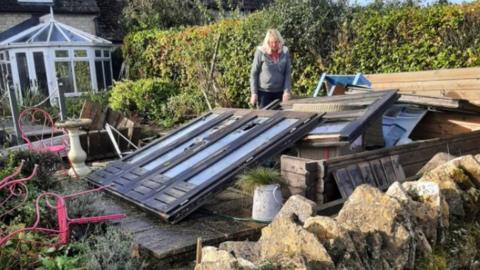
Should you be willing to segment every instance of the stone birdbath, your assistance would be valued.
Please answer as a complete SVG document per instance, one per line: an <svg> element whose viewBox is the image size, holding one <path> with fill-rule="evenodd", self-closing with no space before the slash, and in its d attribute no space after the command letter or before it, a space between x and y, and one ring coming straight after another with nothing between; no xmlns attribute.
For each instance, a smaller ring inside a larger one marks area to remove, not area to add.
<svg viewBox="0 0 480 270"><path fill-rule="evenodd" d="M85 161L87 156L86 152L82 149L79 137L81 133L80 128L88 126L92 123L92 119L76 119L70 120L60 121L54 124L57 127L66 129L68 132L70 144L70 149L68 153L68 157L71 163L72 168L69 169L68 174L72 177L82 177L87 175L92 171L87 165L86 167Z"/></svg>

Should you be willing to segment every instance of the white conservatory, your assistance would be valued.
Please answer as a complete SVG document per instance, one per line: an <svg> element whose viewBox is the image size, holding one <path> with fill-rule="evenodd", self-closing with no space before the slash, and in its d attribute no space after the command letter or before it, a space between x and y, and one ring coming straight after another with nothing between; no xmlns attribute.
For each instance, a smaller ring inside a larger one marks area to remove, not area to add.
<svg viewBox="0 0 480 270"><path fill-rule="evenodd" d="M14 87L19 101L21 102L29 95L42 95L49 98L53 101L58 95L58 90L63 90L66 96L77 96L90 91L105 89L112 84L112 75L111 52L114 46L110 41L101 38L56 21L52 12L45 22L38 24L13 35L0 42L0 89L6 90L8 86Z"/></svg>

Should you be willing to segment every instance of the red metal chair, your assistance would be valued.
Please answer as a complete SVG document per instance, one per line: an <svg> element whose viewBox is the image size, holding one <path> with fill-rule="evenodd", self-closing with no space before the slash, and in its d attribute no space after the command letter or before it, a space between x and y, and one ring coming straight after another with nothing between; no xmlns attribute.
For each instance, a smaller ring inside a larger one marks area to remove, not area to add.
<svg viewBox="0 0 480 270"><path fill-rule="evenodd" d="M10 175L4 178L0 182L0 191L4 190L4 194L7 196L0 203L0 218L12 212L22 206L26 201L28 197L28 189L25 183L33 178L36 174L38 167L36 163L30 176L24 178L18 179L14 179L19 175L24 164L24 159L22 161L16 170ZM24 197L16 205L11 208L7 210L3 209L7 202L12 199L19 199L20 197Z"/></svg>
<svg viewBox="0 0 480 270"><path fill-rule="evenodd" d="M56 128L54 121L50 114L42 109L33 107L26 109L19 114L18 124L22 139L25 141L29 150L37 152L50 152L58 155L61 158L66 156L68 160L69 141L67 132L63 129ZM77 179L79 175L73 170ZM71 167L73 167L69 159L68 161Z"/></svg>
<svg viewBox="0 0 480 270"><path fill-rule="evenodd" d="M81 224L103 222L101 221L121 219L127 216L124 214L116 214L101 216L91 217L69 218L67 213L66 200L78 196L103 189L106 187L101 187L96 189L81 192L63 196L52 192L47 192L40 194L37 198L35 203L36 215L36 219L34 223L31 227L23 228L14 231L5 236L0 238L0 247L1 247L14 236L22 232L29 231L33 231L57 234L59 235L58 244L61 245L67 244L69 240L69 226L73 224ZM45 205L50 208L56 209L57 215L58 229L42 228L38 226L40 222L40 202L43 197L46 203ZM48 199L49 197L55 199L55 205L52 205Z"/></svg>
<svg viewBox="0 0 480 270"><path fill-rule="evenodd" d="M68 148L68 139L65 131L55 127L53 119L49 113L42 109L38 108L28 108L20 113L18 121L18 124L22 139L24 140L27 145L29 150L37 152L51 152L60 155L63 153L66 155Z"/></svg>

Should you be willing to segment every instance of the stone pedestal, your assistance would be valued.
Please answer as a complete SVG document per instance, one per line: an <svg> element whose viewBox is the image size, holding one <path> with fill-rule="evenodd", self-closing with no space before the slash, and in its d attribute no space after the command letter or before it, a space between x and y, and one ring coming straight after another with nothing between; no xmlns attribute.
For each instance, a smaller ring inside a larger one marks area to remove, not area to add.
<svg viewBox="0 0 480 270"><path fill-rule="evenodd" d="M71 163L72 168L67 172L72 178L77 176L82 177L87 175L92 171L85 163L87 156L86 152L82 149L79 137L82 133L80 130L81 127L87 126L91 124L91 119L79 119L75 120L69 120L61 122L56 123L57 128L65 128L68 132L69 139L70 145L70 149L68 153L68 157Z"/></svg>

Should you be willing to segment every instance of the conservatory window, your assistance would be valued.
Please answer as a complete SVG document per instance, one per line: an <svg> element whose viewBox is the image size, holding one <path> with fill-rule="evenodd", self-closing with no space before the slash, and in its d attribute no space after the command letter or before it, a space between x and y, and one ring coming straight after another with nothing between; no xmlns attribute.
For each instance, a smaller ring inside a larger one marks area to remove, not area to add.
<svg viewBox="0 0 480 270"><path fill-rule="evenodd" d="M107 89L111 84L112 86L112 77L110 57L110 51L108 50L95 50L95 71L97 79L97 85L99 90L103 89Z"/></svg>
<svg viewBox="0 0 480 270"><path fill-rule="evenodd" d="M99 91L100 89L104 89L106 88L105 83L104 77L103 74L104 74L103 69L102 61L95 61L95 66L96 74L97 84Z"/></svg>
<svg viewBox="0 0 480 270"><path fill-rule="evenodd" d="M6 88L6 82L5 84L6 79L5 64L1 64L0 67L0 93L4 93L7 89Z"/></svg>
<svg viewBox="0 0 480 270"><path fill-rule="evenodd" d="M90 69L89 62L85 61L78 61L74 62L75 77L76 87L78 92L87 92L91 90L92 89L91 84Z"/></svg>
<svg viewBox="0 0 480 270"><path fill-rule="evenodd" d="M26 53L22 52L18 53L16 53L16 58L18 71L20 82L20 88L23 96L26 96L29 90L30 86L30 79L28 71L28 65Z"/></svg>
<svg viewBox="0 0 480 270"><path fill-rule="evenodd" d="M55 52L55 56L58 58L65 58L69 56L69 54L68 50L56 50Z"/></svg>
<svg viewBox="0 0 480 270"><path fill-rule="evenodd" d="M76 91L74 91L73 74L71 64L70 62L60 62L56 61L55 64L57 75L58 86L61 91L62 89L64 93L72 93Z"/></svg>
<svg viewBox="0 0 480 270"><path fill-rule="evenodd" d="M87 51L85 50L74 50L74 57L87 57Z"/></svg>

